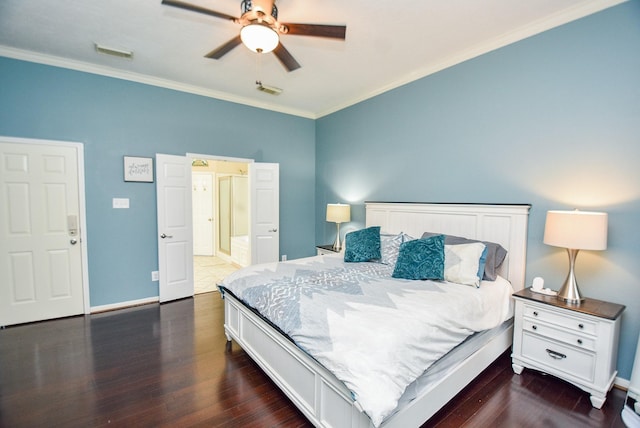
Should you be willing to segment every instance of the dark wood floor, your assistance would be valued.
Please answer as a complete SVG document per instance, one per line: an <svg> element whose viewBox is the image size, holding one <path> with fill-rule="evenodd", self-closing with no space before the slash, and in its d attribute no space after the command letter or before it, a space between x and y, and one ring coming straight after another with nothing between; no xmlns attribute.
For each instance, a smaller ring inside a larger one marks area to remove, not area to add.
<svg viewBox="0 0 640 428"><path fill-rule="evenodd" d="M208 293L189 299L162 305L152 305L101 314L23 325L0 330L0 427L118 427L122 426L281 427L307 427L309 423L236 344L227 346L222 327L222 304L218 293ZM509 356L505 353L477 379L423 426L430 427L623 427L620 416L625 394L616 388L611 392L602 410L592 409L587 394L557 379L528 370L518 377L511 370Z"/></svg>

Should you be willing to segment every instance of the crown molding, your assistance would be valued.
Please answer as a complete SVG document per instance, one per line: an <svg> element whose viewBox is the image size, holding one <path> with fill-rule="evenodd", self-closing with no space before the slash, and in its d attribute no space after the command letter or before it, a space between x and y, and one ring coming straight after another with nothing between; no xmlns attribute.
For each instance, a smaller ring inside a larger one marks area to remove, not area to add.
<svg viewBox="0 0 640 428"><path fill-rule="evenodd" d="M477 45L451 56L436 64L412 71L401 78L356 97L319 112L314 112L284 107L276 104L259 102L255 100L197 86L184 84L179 82L92 64L34 52L22 50L0 45L0 56L69 69L165 88L272 111L310 119L318 119L354 105L394 89L474 58L549 30L617 5L624 3L630 0L595 0L582 5L569 8L481 44Z"/></svg>
<svg viewBox="0 0 640 428"><path fill-rule="evenodd" d="M18 49L6 46L0 44L0 56L57 67L99 75L183 92L262 109L313 119L317 118L312 112L287 108L274 104L257 102L257 101L223 92L151 76L112 68L35 52Z"/></svg>
<svg viewBox="0 0 640 428"><path fill-rule="evenodd" d="M380 87L373 91L345 102L330 109L318 113L316 119L336 112L399 87L487 53L536 35L568 23L623 3L630 0L597 0L586 4L566 9L546 18L537 21L484 43L477 45L458 54L453 55L434 65L413 71L402 78Z"/></svg>

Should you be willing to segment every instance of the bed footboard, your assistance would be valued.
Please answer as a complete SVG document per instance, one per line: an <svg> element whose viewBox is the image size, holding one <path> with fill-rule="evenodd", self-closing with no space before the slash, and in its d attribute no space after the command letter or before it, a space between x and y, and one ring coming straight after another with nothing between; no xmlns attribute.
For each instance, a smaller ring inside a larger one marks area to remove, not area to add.
<svg viewBox="0 0 640 428"><path fill-rule="evenodd" d="M225 306L225 322L224 327L227 338L235 340L307 417L316 427L344 427L363 428L371 426L370 419L363 413L359 411L346 387L330 373L228 293L224 294Z"/></svg>

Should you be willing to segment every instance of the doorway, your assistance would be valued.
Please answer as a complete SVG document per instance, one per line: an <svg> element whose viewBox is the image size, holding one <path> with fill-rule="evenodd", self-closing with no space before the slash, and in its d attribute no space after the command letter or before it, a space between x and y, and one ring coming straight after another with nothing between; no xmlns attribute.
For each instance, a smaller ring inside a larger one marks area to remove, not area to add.
<svg viewBox="0 0 640 428"><path fill-rule="evenodd" d="M246 162L249 181L248 201L249 213L249 220L247 249L249 264L276 262L279 257L279 163L256 163L251 159L229 158L186 153L186 157L156 153L156 177L158 244L159 302L163 302L193 296L194 292L194 280L192 178L193 160L206 160L208 164L216 159L226 164L233 162ZM224 254L215 247L216 256L220 257ZM218 282L210 281L210 285L214 290Z"/></svg>
<svg viewBox="0 0 640 428"><path fill-rule="evenodd" d="M249 265L249 238L248 234L249 220L248 165L247 161L225 160L214 158L193 158L192 163L192 203L194 254L194 294L217 291L217 286L225 277L242 267Z"/></svg>

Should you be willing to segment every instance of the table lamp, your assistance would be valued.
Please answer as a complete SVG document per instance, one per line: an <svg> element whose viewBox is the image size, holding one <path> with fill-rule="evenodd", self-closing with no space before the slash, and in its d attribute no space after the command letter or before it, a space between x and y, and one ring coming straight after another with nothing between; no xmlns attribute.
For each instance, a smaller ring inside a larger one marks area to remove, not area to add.
<svg viewBox="0 0 640 428"><path fill-rule="evenodd" d="M335 242L333 246L334 251L341 251L340 232L340 223L349 222L350 220L350 205L346 204L327 204L326 217L326 222L332 222L336 223L337 229L337 233Z"/></svg>
<svg viewBox="0 0 640 428"><path fill-rule="evenodd" d="M575 274L575 261L579 250L604 250L607 246L607 229L608 217L606 213L574 210L575 211L547 211L543 242L548 245L566 248L568 253L570 268L567 277L558 293L558 298L570 303L578 304L584 299L579 290Z"/></svg>

